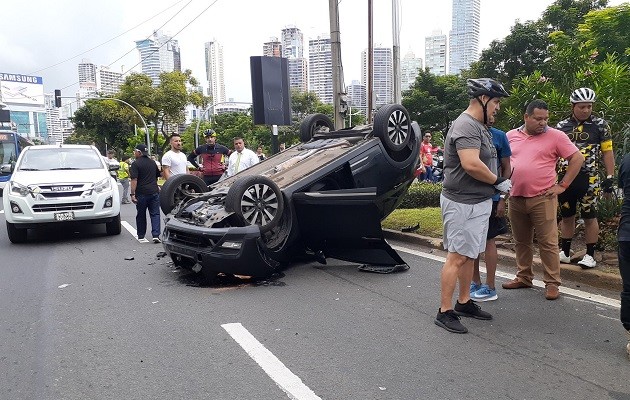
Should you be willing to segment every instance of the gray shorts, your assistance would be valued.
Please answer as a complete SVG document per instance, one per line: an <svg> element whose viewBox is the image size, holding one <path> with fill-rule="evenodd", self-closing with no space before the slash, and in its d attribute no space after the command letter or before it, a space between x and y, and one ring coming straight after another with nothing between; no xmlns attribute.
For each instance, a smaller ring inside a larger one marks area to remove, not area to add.
<svg viewBox="0 0 630 400"><path fill-rule="evenodd" d="M444 249L450 252L459 254L474 259L478 257L485 249L490 216L492 209L492 198L476 204L465 204L452 201L441 195L440 200L443 222L443 237Z"/></svg>

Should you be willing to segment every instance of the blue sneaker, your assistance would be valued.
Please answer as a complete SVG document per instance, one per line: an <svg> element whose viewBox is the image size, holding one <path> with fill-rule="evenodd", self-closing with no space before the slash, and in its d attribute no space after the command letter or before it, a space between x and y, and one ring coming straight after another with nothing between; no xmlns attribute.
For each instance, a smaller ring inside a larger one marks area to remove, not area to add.
<svg viewBox="0 0 630 400"><path fill-rule="evenodd" d="M488 285L482 284L480 288L473 293L469 294L472 300L478 302L482 302L496 300L498 297L495 289L490 289ZM472 291L472 284L471 289Z"/></svg>
<svg viewBox="0 0 630 400"><path fill-rule="evenodd" d="M473 281L470 285L470 294L471 298L476 291L480 289L482 285L480 284L478 284Z"/></svg>

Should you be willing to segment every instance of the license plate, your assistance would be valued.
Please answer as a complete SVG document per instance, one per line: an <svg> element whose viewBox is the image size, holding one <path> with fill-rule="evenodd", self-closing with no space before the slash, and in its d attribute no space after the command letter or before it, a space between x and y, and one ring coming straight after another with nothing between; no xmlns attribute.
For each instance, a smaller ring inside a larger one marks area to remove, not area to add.
<svg viewBox="0 0 630 400"><path fill-rule="evenodd" d="M60 212L54 214L54 219L57 221L67 221L74 220L74 213L72 212Z"/></svg>

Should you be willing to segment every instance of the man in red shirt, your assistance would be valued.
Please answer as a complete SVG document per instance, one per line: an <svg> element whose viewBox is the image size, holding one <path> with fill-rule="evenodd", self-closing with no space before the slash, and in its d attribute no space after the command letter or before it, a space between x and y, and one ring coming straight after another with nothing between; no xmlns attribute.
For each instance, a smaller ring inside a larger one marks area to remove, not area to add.
<svg viewBox="0 0 630 400"><path fill-rule="evenodd" d="M218 181L226 169L225 164L230 153L230 151L226 146L216 143L216 139L217 135L215 131L211 129L207 129L205 132L206 144L198 147L188 156L188 161L197 168L200 168L195 159L198 155L202 157L202 163L203 179L206 185L210 185Z"/></svg>
<svg viewBox="0 0 630 400"><path fill-rule="evenodd" d="M433 157L432 153L433 151L433 147L430 141L432 137L431 132L424 133L423 141L421 144L420 152L421 158L425 171L421 176L422 180L433 182L433 175L432 171L433 163Z"/></svg>
<svg viewBox="0 0 630 400"><path fill-rule="evenodd" d="M546 286L545 296L549 301L559 298L560 274L560 264L558 255L558 228L557 219L558 195L563 193L577 175L584 161L582 154L563 132L547 126L549 116L548 105L543 100L535 100L528 104L524 117L525 124L519 128L509 131L507 135L512 153L511 160L513 185L510 194L508 212L514 238L517 267L516 278L501 285L505 289L529 288L533 286L533 242L536 237L544 270L543 280ZM568 167L563 179L557 183L556 164L560 158L568 159Z"/></svg>

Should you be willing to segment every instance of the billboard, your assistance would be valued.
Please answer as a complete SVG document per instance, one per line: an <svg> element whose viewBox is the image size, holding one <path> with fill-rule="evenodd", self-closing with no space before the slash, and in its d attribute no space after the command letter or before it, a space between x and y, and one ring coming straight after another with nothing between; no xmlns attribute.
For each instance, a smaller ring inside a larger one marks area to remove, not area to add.
<svg viewBox="0 0 630 400"><path fill-rule="evenodd" d="M0 72L0 96L3 102L8 105L15 104L44 106L44 92L43 81L41 77L19 74L6 73Z"/></svg>

